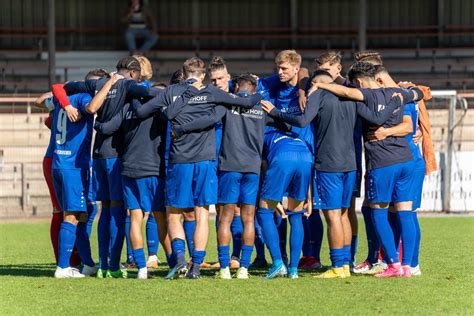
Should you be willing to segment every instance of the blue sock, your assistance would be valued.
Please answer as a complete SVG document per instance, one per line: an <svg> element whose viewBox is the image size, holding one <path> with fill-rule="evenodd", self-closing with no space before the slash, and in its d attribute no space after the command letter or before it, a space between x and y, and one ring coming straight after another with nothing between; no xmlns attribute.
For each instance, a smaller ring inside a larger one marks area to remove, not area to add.
<svg viewBox="0 0 474 316"><path fill-rule="evenodd" d="M230 246L229 245L225 245L223 246L218 246L218 258L220 265L221 269L227 268L229 266L230 262L230 253L229 255L230 250Z"/></svg>
<svg viewBox="0 0 474 316"><path fill-rule="evenodd" d="M378 262L380 243L376 234L375 228L372 217L372 212L369 206L362 206L361 210L363 215L363 217L365 224L366 233L368 246L368 253L367 260L372 264Z"/></svg>
<svg viewBox="0 0 474 316"><path fill-rule="evenodd" d="M65 221L61 223L58 242L59 247L59 251L58 266L61 268L66 268L70 266L70 258L75 245L76 237L76 226L73 224Z"/></svg>
<svg viewBox="0 0 474 316"><path fill-rule="evenodd" d="M88 221L87 224L87 233L90 239L94 220L97 214L97 210L98 211L96 203L92 203L94 204L87 204Z"/></svg>
<svg viewBox="0 0 474 316"><path fill-rule="evenodd" d="M138 269L145 268L146 266L146 262L144 249L143 248L139 248L132 251L134 260L138 268Z"/></svg>
<svg viewBox="0 0 474 316"><path fill-rule="evenodd" d="M337 268L342 267L344 259L344 249L342 248L330 248L330 258L332 263L332 267Z"/></svg>
<svg viewBox="0 0 474 316"><path fill-rule="evenodd" d="M194 245L193 241L194 233L196 225L196 221L184 221L183 224L184 231L189 254L190 257L192 257L193 249L194 249Z"/></svg>
<svg viewBox="0 0 474 316"><path fill-rule="evenodd" d="M109 257L110 241L110 230L109 226L110 220L110 208L106 208L102 207L101 213L98 224L98 243L99 261L99 265L102 270L106 270L109 269L108 262Z"/></svg>
<svg viewBox="0 0 474 316"><path fill-rule="evenodd" d="M313 237L313 233L310 225L310 221L308 217L304 216L302 219L304 232L304 237L302 251L303 257L308 257L313 256L313 244L314 242Z"/></svg>
<svg viewBox="0 0 474 316"><path fill-rule="evenodd" d="M125 238L126 242L127 262L129 263L133 263L134 261L133 249L132 249L130 237L130 228L131 218L129 214L127 214L125 220ZM112 248L112 244L111 242L111 246Z"/></svg>
<svg viewBox="0 0 474 316"><path fill-rule="evenodd" d="M383 208L379 209L372 209L372 215L373 221L377 235L382 245L386 255L388 261L387 264L397 263L399 262L398 255L396 249L392 230L388 221L388 208Z"/></svg>
<svg viewBox="0 0 474 316"><path fill-rule="evenodd" d="M206 253L205 249L204 251L194 250L193 253L192 259L193 265L200 265L204 260Z"/></svg>
<svg viewBox="0 0 474 316"><path fill-rule="evenodd" d="M411 267L415 267L419 265L419 254L421 239L421 232L417 215L417 211L413 211L412 214L416 232L415 242L415 246L412 260L411 265Z"/></svg>
<svg viewBox="0 0 474 316"><path fill-rule="evenodd" d="M351 261L351 247L350 245L346 245L342 248L344 253L343 261L343 265L350 265Z"/></svg>
<svg viewBox="0 0 474 316"><path fill-rule="evenodd" d="M290 257L289 268L297 268L299 263L303 245L304 234L303 221L302 222L303 212L301 211L294 212L290 211L287 211L288 217L289 222L291 227L290 236Z"/></svg>
<svg viewBox="0 0 474 316"><path fill-rule="evenodd" d="M256 255L256 259L265 260L265 246L262 229L259 223L258 222L257 215L255 215L255 222L254 220L255 226L255 243Z"/></svg>
<svg viewBox="0 0 474 316"><path fill-rule="evenodd" d="M86 265L91 266L91 267L96 265L95 264L92 258L91 254L91 250L89 236L87 232L87 228L88 224L86 223L78 223L78 225L76 229L76 242L75 244L82 262Z"/></svg>
<svg viewBox="0 0 474 316"><path fill-rule="evenodd" d="M275 218L275 222L277 227L279 240L279 245L282 258L286 259L288 258L287 253L287 226L288 220L284 219L280 216L279 216Z"/></svg>
<svg viewBox="0 0 474 316"><path fill-rule="evenodd" d="M250 265L251 258L253 250L253 246L246 245L242 245L242 253L240 262L240 266L248 269Z"/></svg>
<svg viewBox="0 0 474 316"><path fill-rule="evenodd" d="M234 216L232 223L231 221L231 226L230 228L232 236L232 244L233 248L232 253L232 257L239 258L241 253L242 247L242 238L243 228L242 223L241 216Z"/></svg>
<svg viewBox="0 0 474 316"><path fill-rule="evenodd" d="M176 261L175 257L172 252L171 254L166 254L166 257L169 268L171 269L176 265Z"/></svg>
<svg viewBox="0 0 474 316"><path fill-rule="evenodd" d="M147 244L148 256L157 255L158 251L159 244L158 237L158 226L156 222L155 218L151 212L150 211L149 216L146 225L146 232Z"/></svg>
<svg viewBox="0 0 474 316"><path fill-rule="evenodd" d="M401 229L399 216L398 216L397 212L389 212L388 215L388 219L389 223L394 235L394 240L397 251L398 252L399 252L401 233Z"/></svg>
<svg viewBox="0 0 474 316"><path fill-rule="evenodd" d="M278 231L274 219L274 214L273 216L274 211L266 208L258 208L257 214L257 218L259 223L262 228L262 231L265 243L267 246L271 255L273 263L274 264L282 261L282 258L280 248Z"/></svg>
<svg viewBox="0 0 474 316"><path fill-rule="evenodd" d="M126 210L122 207L112 207L110 210L111 217L110 226L111 235L110 233L111 244L110 261L109 263L111 271L118 271L120 268L120 262L123 245L125 237L125 228Z"/></svg>
<svg viewBox="0 0 474 316"><path fill-rule="evenodd" d="M322 220L320 214L318 210L314 210L309 218L310 222L311 229L313 236L314 241L313 246L313 255L319 262L320 260L320 254L324 233L324 228Z"/></svg>
<svg viewBox="0 0 474 316"><path fill-rule="evenodd" d="M416 238L416 227L413 219L412 210L403 210L397 212L400 223L402 240L403 244L403 248L402 265L411 265L415 248Z"/></svg>
<svg viewBox="0 0 474 316"><path fill-rule="evenodd" d="M185 255L185 244L184 240L180 239L175 239L171 241L172 251L172 256L176 262L175 263L180 265L185 264L186 264Z"/></svg>
<svg viewBox="0 0 474 316"><path fill-rule="evenodd" d="M217 213L215 217L215 223L216 235L218 231L218 227L219 219L218 221L219 217Z"/></svg>
<svg viewBox="0 0 474 316"><path fill-rule="evenodd" d="M358 237L357 235L353 235L351 241L350 254L351 252L351 266L354 266L356 261L356 259L355 258L358 246Z"/></svg>

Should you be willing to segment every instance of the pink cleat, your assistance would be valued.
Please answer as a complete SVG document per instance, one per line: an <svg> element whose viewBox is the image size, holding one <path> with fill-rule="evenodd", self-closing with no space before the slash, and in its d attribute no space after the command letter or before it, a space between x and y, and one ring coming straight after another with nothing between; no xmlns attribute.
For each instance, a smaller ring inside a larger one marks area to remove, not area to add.
<svg viewBox="0 0 474 316"><path fill-rule="evenodd" d="M390 264L386 270L377 274L375 274L375 277L382 278L396 277L400 277L404 275L404 271L402 268L400 263L393 263L395 264Z"/></svg>
<svg viewBox="0 0 474 316"><path fill-rule="evenodd" d="M406 278L411 278L412 276L411 269L410 265L404 265L403 267L402 265L403 273L403 277Z"/></svg>
<svg viewBox="0 0 474 316"><path fill-rule="evenodd" d="M302 269L307 270L314 270L321 269L322 267L322 265L319 260L312 256L308 257L307 256L305 263L302 267Z"/></svg>

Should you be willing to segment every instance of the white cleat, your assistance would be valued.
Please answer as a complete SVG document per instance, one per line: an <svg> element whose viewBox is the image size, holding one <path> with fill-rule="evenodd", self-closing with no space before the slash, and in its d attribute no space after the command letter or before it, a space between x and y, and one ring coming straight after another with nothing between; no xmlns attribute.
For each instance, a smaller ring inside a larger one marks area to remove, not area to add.
<svg viewBox="0 0 474 316"><path fill-rule="evenodd" d="M242 279L246 280L249 279L248 269L244 267L240 267L237 271L235 275L236 278L238 279Z"/></svg>
<svg viewBox="0 0 474 316"><path fill-rule="evenodd" d="M146 267L144 268L142 268L138 270L137 280L138 279L148 279L148 272Z"/></svg>
<svg viewBox="0 0 474 316"><path fill-rule="evenodd" d="M223 269L221 269L217 272L216 277L218 279L228 280L232 279L231 272L230 274L230 269L231 268L227 267Z"/></svg>
<svg viewBox="0 0 474 316"><path fill-rule="evenodd" d="M99 268L99 266L98 265L92 266L84 265L81 273L85 276L91 276L96 275Z"/></svg>
<svg viewBox="0 0 474 316"><path fill-rule="evenodd" d="M80 273L78 269L70 267L64 268L57 267L57 268L54 275L55 278L83 278L86 276L81 273Z"/></svg>
<svg viewBox="0 0 474 316"><path fill-rule="evenodd" d="M416 267L411 267L411 275L414 276L420 276L422 275L421 270L418 264Z"/></svg>

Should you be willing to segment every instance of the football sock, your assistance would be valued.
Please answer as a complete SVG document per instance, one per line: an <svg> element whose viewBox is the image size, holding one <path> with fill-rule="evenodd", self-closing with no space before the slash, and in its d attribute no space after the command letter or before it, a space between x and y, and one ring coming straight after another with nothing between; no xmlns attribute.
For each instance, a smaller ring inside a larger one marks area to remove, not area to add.
<svg viewBox="0 0 474 316"><path fill-rule="evenodd" d="M88 223L78 223L78 225L76 229L76 245L81 261L85 264L91 267L95 265L91 255L91 250L89 236L87 232L87 229Z"/></svg>
<svg viewBox="0 0 474 316"><path fill-rule="evenodd" d="M354 265L356 260L355 258L358 246L358 237L357 235L353 235L351 241L350 251L351 257L351 265Z"/></svg>
<svg viewBox="0 0 474 316"><path fill-rule="evenodd" d="M313 256L313 251L314 235L311 228L309 218L305 216L303 216L302 221L303 222L304 236L302 251L303 258L304 257L308 257Z"/></svg>
<svg viewBox="0 0 474 316"><path fill-rule="evenodd" d="M110 243L110 230L109 226L110 220L110 208L101 207L102 208L98 224L98 243L99 261L99 265L102 270L108 270L109 266L108 267L108 262Z"/></svg>
<svg viewBox="0 0 474 316"><path fill-rule="evenodd" d="M61 225L59 233L59 240L58 238L59 246L59 255L58 266L61 268L66 268L70 266L70 258L75 244L76 236L76 227L74 224L64 221Z"/></svg>
<svg viewBox="0 0 474 316"><path fill-rule="evenodd" d="M399 212L389 212L388 215L388 219L389 223L394 235L394 240L397 251L398 253L399 251L399 250L401 234L400 220L398 215L397 213Z"/></svg>
<svg viewBox="0 0 474 316"><path fill-rule="evenodd" d="M372 209L372 215L373 221L377 235L382 245L386 255L388 261L387 264L398 263L399 261L397 252L395 246L393 234L390 225L388 221L388 208L381 208L379 209Z"/></svg>
<svg viewBox="0 0 474 316"><path fill-rule="evenodd" d="M185 234L186 242L188 248L189 256L192 257L193 249L194 249L194 245L193 241L194 233L196 225L196 221L194 220L192 221L185 221L183 222L183 226Z"/></svg>
<svg viewBox="0 0 474 316"><path fill-rule="evenodd" d="M351 261L351 247L350 245L346 245L342 248L344 253L343 261L343 265L350 265Z"/></svg>
<svg viewBox="0 0 474 316"><path fill-rule="evenodd" d="M337 268L342 267L344 259L344 249L342 248L330 248L330 259L332 263L332 267Z"/></svg>
<svg viewBox="0 0 474 316"><path fill-rule="evenodd" d="M255 215L255 222L254 220L255 226L255 243L256 255L256 259L260 259L264 260L265 258L265 246L262 229L259 223L258 222L257 215Z"/></svg>
<svg viewBox="0 0 474 316"><path fill-rule="evenodd" d="M246 245L242 245L242 253L240 262L240 266L248 269L250 265L251 258L253 250L253 246Z"/></svg>
<svg viewBox="0 0 474 316"><path fill-rule="evenodd" d="M412 210L403 210L397 212L400 222L401 232L403 247L403 254L402 265L411 265L415 248L416 238L416 227L413 219Z"/></svg>
<svg viewBox="0 0 474 316"><path fill-rule="evenodd" d="M297 268L300 258L302 250L303 245L304 233L303 223L302 219L304 211L287 211L288 217L289 222L291 227L290 236L290 257L289 268Z"/></svg>
<svg viewBox="0 0 474 316"><path fill-rule="evenodd" d="M241 216L234 216L232 223L231 221L231 226L230 228L232 236L232 246L233 248L232 253L232 257L240 258L240 256L242 248L242 239L243 227L242 223Z"/></svg>
<svg viewBox="0 0 474 316"><path fill-rule="evenodd" d="M257 218L259 223L262 228L262 231L265 243L271 255L273 263L280 261L281 263L282 259L280 248L278 231L275 224L274 215L272 214L276 211L265 208L259 208L257 212Z"/></svg>
<svg viewBox="0 0 474 316"><path fill-rule="evenodd" d="M52 215L50 227L50 235L51 241L53 248L54 253L56 262L57 265L58 263L58 258L59 254L58 245L59 234L61 226L61 224L63 221L63 214L64 213L61 212L57 213L53 213Z"/></svg>
<svg viewBox="0 0 474 316"><path fill-rule="evenodd" d="M120 267L120 260L124 241L125 237L125 224L126 212L123 207L112 207L110 210L111 218L110 225L111 235L110 233L111 245L110 261L109 263L111 271L118 271Z"/></svg>
<svg viewBox="0 0 474 316"><path fill-rule="evenodd" d="M322 220L320 214L318 210L314 210L309 218L310 221L311 231L314 237L313 248L313 255L319 262L320 258L320 254L324 233L324 229Z"/></svg>
<svg viewBox="0 0 474 316"><path fill-rule="evenodd" d="M278 232L279 241L279 245L282 258L287 258L287 229L287 224L288 220L286 218L284 219L280 216L279 216L275 218L275 219Z"/></svg>
<svg viewBox="0 0 474 316"><path fill-rule="evenodd" d="M138 269L145 268L146 266L146 262L144 249L143 248L139 248L132 251L134 260L138 268Z"/></svg>
<svg viewBox="0 0 474 316"><path fill-rule="evenodd" d="M173 253L169 254L166 254L166 257L169 268L171 269L175 266L176 262L175 257L173 254Z"/></svg>
<svg viewBox="0 0 474 316"><path fill-rule="evenodd" d="M174 260L176 260L176 264L177 264L181 265L186 264L185 255L185 241L181 239L175 239L171 241L172 251L173 251L172 255Z"/></svg>
<svg viewBox="0 0 474 316"><path fill-rule="evenodd" d="M130 234L130 226L131 218L129 214L127 214L125 218L125 236L126 246L127 258L127 262L130 263L134 262L134 257L133 250L131 245Z"/></svg>
<svg viewBox="0 0 474 316"><path fill-rule="evenodd" d="M227 268L229 266L230 262L230 257L229 253L230 251L230 247L229 245L225 245L223 246L218 246L218 258L220 265L221 269ZM193 262L194 264L194 259Z"/></svg>
<svg viewBox="0 0 474 316"><path fill-rule="evenodd" d="M92 231L93 223L95 218L97 214L97 207L96 203L92 203L94 204L87 204L88 221L87 222L87 233L89 237L90 238Z"/></svg>
<svg viewBox="0 0 474 316"><path fill-rule="evenodd" d="M157 255L159 246L158 233L158 226L156 222L155 218L151 212L150 211L146 225L146 234L147 244L148 256Z"/></svg>
<svg viewBox="0 0 474 316"><path fill-rule="evenodd" d="M415 238L415 246L412 260L411 265L412 267L416 267L419 263L419 254L421 239L421 232L418 219L417 213L418 212L414 211L412 213L413 219L415 226L416 235Z"/></svg>
<svg viewBox="0 0 474 316"><path fill-rule="evenodd" d="M378 262L379 251L380 245L375 229L373 222L371 208L368 206L362 206L361 210L362 212L365 225L367 239L368 247L368 252L367 261L373 264Z"/></svg>
<svg viewBox="0 0 474 316"><path fill-rule="evenodd" d="M197 265L199 266L204 260L206 253L206 251L204 250L202 251L198 250L194 250L193 252L192 259L193 265Z"/></svg>

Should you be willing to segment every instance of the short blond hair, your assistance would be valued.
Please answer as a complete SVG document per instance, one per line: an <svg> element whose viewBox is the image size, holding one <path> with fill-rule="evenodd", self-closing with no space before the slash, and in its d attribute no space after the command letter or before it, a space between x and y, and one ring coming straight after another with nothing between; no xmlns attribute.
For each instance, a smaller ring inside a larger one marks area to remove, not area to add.
<svg viewBox="0 0 474 316"><path fill-rule="evenodd" d="M330 65L339 64L341 64L342 56L340 52L336 51L327 51L315 59L315 62L320 66L328 62L329 62Z"/></svg>
<svg viewBox="0 0 474 316"><path fill-rule="evenodd" d="M200 58L196 57L194 57L187 59L184 63L182 68L185 79L186 78L188 78L193 75L201 75L206 73L206 68L205 64Z"/></svg>
<svg viewBox="0 0 474 316"><path fill-rule="evenodd" d="M288 63L294 66L300 66L302 61L301 55L300 55L294 50L284 50L280 52L279 52L275 59L275 65L279 65L283 63Z"/></svg>
<svg viewBox="0 0 474 316"><path fill-rule="evenodd" d="M141 67L140 76L142 81L146 80L150 80L151 79L153 75L153 71L151 63L148 58L139 55L135 55L132 57L135 57L138 61Z"/></svg>

